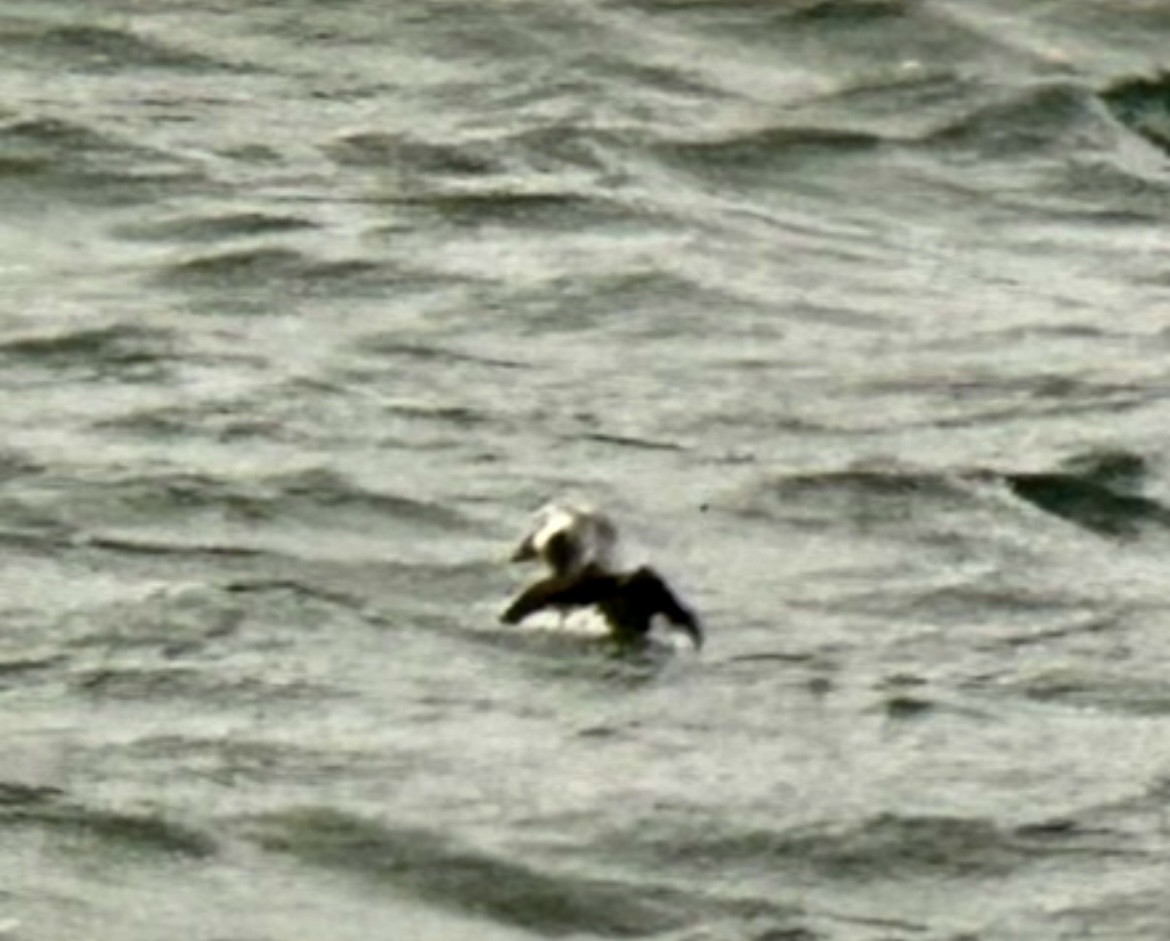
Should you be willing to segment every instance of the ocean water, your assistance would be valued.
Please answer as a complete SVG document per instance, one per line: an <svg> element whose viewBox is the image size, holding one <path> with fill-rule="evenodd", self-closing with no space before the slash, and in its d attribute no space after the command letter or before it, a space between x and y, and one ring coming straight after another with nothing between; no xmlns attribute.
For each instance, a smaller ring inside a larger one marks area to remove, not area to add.
<svg viewBox="0 0 1170 941"><path fill-rule="evenodd" d="M648 938L676 941L1163 940L1170 931L1170 444L1170 3L1165 0L564 0L560 2L7 2L0 26L0 940L49 941ZM626 654L553 619L507 628L497 614L534 572L506 561L537 505L566 493L596 501L704 618L706 648Z"/></svg>

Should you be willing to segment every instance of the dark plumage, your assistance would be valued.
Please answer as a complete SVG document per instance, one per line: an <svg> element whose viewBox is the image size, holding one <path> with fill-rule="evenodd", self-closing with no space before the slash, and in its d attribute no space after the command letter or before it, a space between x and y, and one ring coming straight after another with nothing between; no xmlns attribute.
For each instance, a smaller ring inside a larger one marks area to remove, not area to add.
<svg viewBox="0 0 1170 941"><path fill-rule="evenodd" d="M536 582L520 594L501 615L502 622L516 624L531 614L547 608L561 609L596 606L606 619L615 638L621 643L642 643L647 638L655 615L661 614L689 635L698 650L702 645L703 635L699 620L675 595L666 583L653 569L644 566L627 573L615 573L596 565L589 565L578 572L566 575L556 574Z"/></svg>

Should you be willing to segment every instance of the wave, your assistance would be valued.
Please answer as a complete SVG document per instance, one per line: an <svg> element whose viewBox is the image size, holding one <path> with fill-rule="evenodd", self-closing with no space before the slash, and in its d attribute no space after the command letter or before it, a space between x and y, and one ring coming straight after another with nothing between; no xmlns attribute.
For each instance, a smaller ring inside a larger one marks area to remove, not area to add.
<svg viewBox="0 0 1170 941"><path fill-rule="evenodd" d="M790 15L795 19L808 20L819 22L841 21L843 25L852 27L869 20L884 21L905 17L922 9L926 5L920 0L805 0L805 2L794 4Z"/></svg>
<svg viewBox="0 0 1170 941"><path fill-rule="evenodd" d="M152 241L204 242L218 242L225 239L250 237L316 228L313 222L297 216L276 215L257 211L247 211L215 215L193 215L153 222L126 224L115 230L117 234L125 238Z"/></svg>
<svg viewBox="0 0 1170 941"><path fill-rule="evenodd" d="M45 472L46 466L21 451L0 446L0 483L6 483L22 478L33 477Z"/></svg>
<svg viewBox="0 0 1170 941"><path fill-rule="evenodd" d="M1093 154L1108 162L1122 144L1125 133L1094 89L1066 78L1033 80L1028 84L995 91L965 78L948 60L935 65L916 63L904 72L863 74L830 89L788 104L784 123L739 130L704 139L667 138L646 144L659 159L690 174L747 185L777 171L797 171L831 159L860 157L871 160L880 152L926 149L944 156L984 160L1017 160L1043 155L1060 157ZM1146 134L1170 142L1170 121L1165 110L1135 94L1128 110ZM1146 95L1153 99L1156 89L1146 89Z"/></svg>
<svg viewBox="0 0 1170 941"><path fill-rule="evenodd" d="M1170 527L1170 507L1137 492L1148 474L1148 463L1140 454L1124 451L1094 451L1075 455L1064 462L1059 470L1044 472L1004 472L1003 480L1015 495L1040 509L1101 535L1115 537L1134 537L1152 525Z"/></svg>
<svg viewBox="0 0 1170 941"><path fill-rule="evenodd" d="M875 132L827 126L768 126L710 139L668 140L652 145L652 149L661 160L694 175L722 179L732 174L740 185L750 181L743 174L772 171L793 165L871 152L885 144L887 140Z"/></svg>
<svg viewBox="0 0 1170 941"><path fill-rule="evenodd" d="M69 679L74 691L90 700L144 703L166 703L183 702L212 704L225 709L277 703L321 704L342 694L330 688L301 679L282 680L252 676L231 677L230 671L211 672L194 667L166 665L155 667L106 667L78 670Z"/></svg>
<svg viewBox="0 0 1170 941"><path fill-rule="evenodd" d="M11 827L36 827L50 835L71 838L81 837L93 841L95 849L99 848L177 855L200 859L213 855L217 850L217 841L206 833L157 814L123 812L96 808L68 799L62 789L46 786L32 786L15 783L0 782L0 822ZM70 847L76 852L76 839L70 839Z"/></svg>
<svg viewBox="0 0 1170 941"><path fill-rule="evenodd" d="M457 509L436 501L366 488L331 470L321 468L248 479L228 479L188 472L89 479L64 479L42 475L9 489L2 502L8 528L0 534L0 541L42 548L57 546L143 557L160 566L209 563L216 568L265 558L288 560L320 549L318 542L305 543L304 532L308 529L345 540L394 538L406 530L414 540L478 533L483 524Z"/></svg>
<svg viewBox="0 0 1170 941"><path fill-rule="evenodd" d="M471 521L459 511L437 502L367 489L342 474L327 468L311 468L305 470L262 477L241 486L195 478L193 487L184 491L184 482L192 479L184 475L148 482L148 493L157 492L160 483L165 500L181 496L181 505L232 505L249 518L282 517L299 509L351 510L413 524L452 530L466 529Z"/></svg>
<svg viewBox="0 0 1170 941"><path fill-rule="evenodd" d="M1155 386L1083 378L1041 370L1033 374L1014 376L994 373L972 374L957 383L954 376L943 374L889 377L867 381L860 387L874 395L896 394L925 395L933 401L933 409L927 414L909 420L902 428L971 428L1012 421L1033 422L1037 419L1059 416L1106 416L1147 407L1162 396ZM1060 337L1058 330L997 332L988 338L1002 347L1015 335L1030 343L1040 336ZM967 341L969 348L976 349L982 338Z"/></svg>
<svg viewBox="0 0 1170 941"><path fill-rule="evenodd" d="M857 89L871 82L880 86L892 77L915 73L989 73L1013 77L1054 70L1045 49L1033 50L1020 43L1016 32L984 26L984 18L919 0L796 0L780 3L757 0L626 0L632 4L701 36L705 44L727 38L735 44L720 52L713 46L713 58L761 55L757 63L793 62L806 71L820 72L820 86L837 86L844 80ZM793 87L790 73L778 73L775 88L782 94Z"/></svg>
<svg viewBox="0 0 1170 941"><path fill-rule="evenodd" d="M513 178L518 170L526 169L544 174L567 170L602 172L614 168L621 155L627 152L629 143L622 134L608 129L568 122L542 123L538 126L521 128L490 137L472 137L450 141L421 140L404 134L357 130L324 146L325 153L340 164L368 169L393 171L403 181L445 178L462 181Z"/></svg>
<svg viewBox="0 0 1170 941"><path fill-rule="evenodd" d="M32 117L13 120L0 126L0 184L10 181L24 188L35 186L79 201L116 204L155 200L163 192L178 188L189 189L194 185L204 190L210 185L203 171L190 161L95 130L81 123L53 117Z"/></svg>
<svg viewBox="0 0 1170 941"><path fill-rule="evenodd" d="M1118 130L1091 89L1065 81L1040 83L1013 90L1005 99L982 105L926 135L923 142L976 153L982 159L1008 159L1055 151L1076 153L1094 149L1111 152L1119 142Z"/></svg>
<svg viewBox="0 0 1170 941"><path fill-rule="evenodd" d="M18 119L7 123L0 127L0 145L8 156L20 155L30 158L81 157L99 154L117 157L139 152L139 148L121 143L113 137L95 131L82 124L61 119L44 117Z"/></svg>
<svg viewBox="0 0 1170 941"><path fill-rule="evenodd" d="M621 832L607 837L606 846L637 855L649 856L652 861L703 869L714 866L723 872L740 870L773 872L795 880L810 878L862 882L925 878L929 879L1003 877L1046 856L1049 844L1023 828L1006 828L988 819L883 813L857 822L815 824L788 830L735 831L732 827L702 835L675 834L649 837L641 833Z"/></svg>
<svg viewBox="0 0 1170 941"><path fill-rule="evenodd" d="M740 516L763 519L787 519L806 522L823 521L873 524L887 522L903 525L911 513L932 506L970 498L969 485L962 476L894 464L882 465L859 465L844 469L779 476L768 476L748 485L724 502L727 510Z"/></svg>
<svg viewBox="0 0 1170 941"><path fill-rule="evenodd" d="M416 140L403 135L372 131L362 131L347 134L325 146L324 152L340 165L369 168L389 168L414 172L427 175L479 176L504 170L500 161L489 152L485 153L481 141L473 144L437 143Z"/></svg>
<svg viewBox="0 0 1170 941"><path fill-rule="evenodd" d="M0 358L15 363L55 370L83 370L88 373L104 373L112 370L127 378L127 372L143 366L158 367L177 359L174 350L176 338L172 331L129 324L112 324L107 326L14 337L0 340ZM152 371L150 375L157 378L157 373Z"/></svg>
<svg viewBox="0 0 1170 941"><path fill-rule="evenodd" d="M645 646L635 648L616 646L608 627L594 612L573 614L564 624L556 624L550 619L520 626L492 626L468 630L466 623L435 625L455 634L460 642L506 657L510 669L520 669L526 677L546 679L562 688L576 683L586 687L600 687L618 694L645 688L663 677L664 673L694 651L687 645L685 652L666 638L652 636ZM579 734L587 737L613 734L613 727L598 726ZM492 622L496 619L489 615L483 620Z"/></svg>
<svg viewBox="0 0 1170 941"><path fill-rule="evenodd" d="M1027 699L1101 712L1150 717L1170 716L1170 684L1160 679L1135 676L1131 672L1111 671L1105 668L1076 668L1068 667L1042 670L1017 680L1000 680L996 686L997 691L1012 692Z"/></svg>
<svg viewBox="0 0 1170 941"><path fill-rule="evenodd" d="M1073 892L1076 902L1054 911L1046 911L1035 919L1035 935L1040 937L1049 932L1057 932L1053 937L1123 938L1142 939L1150 934L1150 926L1170 923L1170 901L1160 886L1148 888L1141 885L1141 876L1135 874L1133 886L1119 890L1102 892L1097 898L1087 898L1080 892ZM1155 829L1160 825L1160 820L1151 825Z"/></svg>
<svg viewBox="0 0 1170 941"><path fill-rule="evenodd" d="M1058 193L1061 202L1052 208L1074 222L1083 219L1095 226L1145 224L1152 221L1163 223L1170 218L1170 179L1160 161L1154 166L1122 156L1089 161L1076 161L1061 167L1045 187ZM1161 279L1156 273L1148 282L1157 284Z"/></svg>
<svg viewBox="0 0 1170 941"><path fill-rule="evenodd" d="M288 672L276 650L313 641L318 626L328 624L331 636L350 630L402 626L414 592L427 593L419 584L442 580L435 568L372 563L355 567L308 564L270 557L257 564L239 564L235 558L215 572L209 558L191 564L191 577L183 587L173 584L144 594L141 587L129 587L113 599L92 603L80 612L65 612L53 624L65 654L38 653L0 663L0 675L34 679L48 670L82 695L119 700L186 701L206 694L228 706L251 703L267 695L286 702L310 701L315 696L332 700L336 688L315 682L303 682L299 669ZM151 562L173 579L177 567L174 559L151 554Z"/></svg>
<svg viewBox="0 0 1170 941"><path fill-rule="evenodd" d="M636 938L684 928L695 920L684 895L669 890L556 872L465 847L432 831L413 827L396 827L328 808L306 807L259 816L248 821L254 840L267 850L287 854L309 864L339 870L416 895L424 901L475 914L546 936L577 934L615 938Z"/></svg>
<svg viewBox="0 0 1170 941"><path fill-rule="evenodd" d="M1046 512L1106 537L1135 537L1151 526L1170 527L1170 507L1139 492L1149 469L1145 458L1130 451L1086 451L1068 458L1057 470L1028 472L973 467L957 471L935 471L896 464L858 465L841 470L760 478L721 502L726 511L749 518L794 520L799 522L906 523L917 513L973 500L987 485L1005 486L1014 496Z"/></svg>
<svg viewBox="0 0 1170 941"><path fill-rule="evenodd" d="M1101 98L1115 117L1125 126L1166 153L1170 155L1170 72L1155 76L1123 79L1110 84L1101 93Z"/></svg>
<svg viewBox="0 0 1170 941"><path fill-rule="evenodd" d="M216 441L262 439L272 441L287 440L292 434L283 421L283 413L271 409L274 398L279 402L293 401L291 395L284 395L291 383L277 385L277 395L270 389L224 401L217 400L142 408L96 422L97 428L154 439L203 435ZM247 353L237 355L240 362L248 360Z"/></svg>
<svg viewBox="0 0 1170 941"><path fill-rule="evenodd" d="M34 674L60 666L66 662L67 658L63 654L51 653L36 653L22 656L10 656L0 657L0 681L6 682L8 678L12 678ZM0 802L3 802L2 784L0 782Z"/></svg>
<svg viewBox="0 0 1170 941"><path fill-rule="evenodd" d="M359 342L361 351L400 360L416 361L422 364L440 363L465 364L504 369L528 369L530 364L517 360L496 358L446 346L405 342L401 338L400 332L383 335L365 335Z"/></svg>
<svg viewBox="0 0 1170 941"><path fill-rule="evenodd" d="M705 283L701 275L655 268L611 273L594 273L567 283L559 279L529 288L510 291L506 301L510 316L522 319L533 328L543 331L576 332L610 325L648 340L692 335L705 327L703 311L747 308L753 312L764 310L766 305L746 291L737 291L734 284ZM566 309L571 309L573 317L560 316Z"/></svg>
<svg viewBox="0 0 1170 941"><path fill-rule="evenodd" d="M177 556L212 559L245 559L263 556L268 554L263 550L242 546L221 545L210 542L181 542L130 535L100 534L75 534L70 541L75 545L94 548L113 553L156 557Z"/></svg>
<svg viewBox="0 0 1170 941"><path fill-rule="evenodd" d="M676 442L626 435L598 432L586 432L572 437L615 446L639 450L680 452L688 450L686 446Z"/></svg>
<svg viewBox="0 0 1170 941"><path fill-rule="evenodd" d="M979 84L948 63L930 67L920 66L882 75L865 74L852 78L802 100L791 108L795 119L808 114L810 120L824 122L829 121L858 130L869 129L891 144L912 143L950 119L986 92Z"/></svg>
<svg viewBox="0 0 1170 941"><path fill-rule="evenodd" d="M360 486L341 474L327 468L315 468L304 471L275 475L261 480L261 485L277 493L272 502L279 503L282 512L292 500L309 506L334 509L342 508L371 513L403 522L448 530L466 530L472 523L462 512L435 501L416 499L395 494L373 491Z"/></svg>
<svg viewBox="0 0 1170 941"><path fill-rule="evenodd" d="M42 20L14 21L9 20L0 32L0 48L6 48L14 55L32 53L40 59L50 57L58 62L59 67L73 71L92 72L122 71L131 68L156 70L205 72L226 70L239 71L237 67L199 52L188 50L137 32L93 24L73 23L46 26Z"/></svg>
<svg viewBox="0 0 1170 941"><path fill-rule="evenodd" d="M845 25L853 25L870 20L887 20L901 18L923 7L922 0L796 0L780 4L770 0L628 0L628 5L654 11L712 11L722 13L761 13L782 21L839 22Z"/></svg>
<svg viewBox="0 0 1170 941"><path fill-rule="evenodd" d="M204 474L177 471L158 475L135 474L88 480L62 481L63 495L59 502L63 517L81 525L120 521L124 524L136 520L157 522L166 518L187 517L207 510L237 512L250 517L254 510L252 499L243 485Z"/></svg>
<svg viewBox="0 0 1170 941"><path fill-rule="evenodd" d="M448 405L433 405L394 403L386 406L386 414L408 419L420 419L426 421L452 425L460 429L486 425L494 421L493 417L486 411L466 406ZM445 447L452 446L447 442L432 442L427 445L416 443L413 447ZM462 444L461 439L454 444Z"/></svg>
<svg viewBox="0 0 1170 941"><path fill-rule="evenodd" d="M363 625L401 626L404 621L429 631L451 631L462 635L467 633L467 612L482 604L486 592L498 585L499 562L478 560L470 563L397 562L380 559L336 562L314 559L304 562L292 557L248 572L235 570L220 585L228 594L253 596L273 606L318 604L333 617L355 615Z"/></svg>
<svg viewBox="0 0 1170 941"><path fill-rule="evenodd" d="M340 290L383 288L398 282L398 273L393 267L363 259L321 261L289 248L270 246L226 251L185 259L166 266L156 275L156 280L165 286L189 289L225 291L235 293L269 287L299 295L322 293L335 294Z"/></svg>
<svg viewBox="0 0 1170 941"><path fill-rule="evenodd" d="M483 225L519 226L574 231L582 227L649 226L660 219L644 200L632 203L611 181L616 176L629 177L629 161L641 153L640 143L613 131L568 122L527 128L485 139L473 138L434 142L375 131L355 132L325 146L326 153L341 165L390 174L394 191L386 200L396 208L395 222L374 232L395 236L406 227L432 229L437 224L464 227Z"/></svg>
<svg viewBox="0 0 1170 941"><path fill-rule="evenodd" d="M385 773L384 755L378 751L344 746L333 741L323 742L320 747L283 740L271 740L234 734L229 736L210 735L206 737L163 733L139 738L121 748L128 758L145 763L187 769L198 768L201 773L218 780L230 780L234 785L301 784L326 768L337 768L343 764L349 774L359 773L380 776Z"/></svg>
<svg viewBox="0 0 1170 941"><path fill-rule="evenodd" d="M484 225L517 225L534 226L542 230L573 229L584 226L612 226L630 223L644 226L648 223L643 212L614 199L565 190L547 190L541 191L493 187L484 189L434 193L407 197L397 200L397 204L409 209L424 209L434 214L440 222L461 226Z"/></svg>

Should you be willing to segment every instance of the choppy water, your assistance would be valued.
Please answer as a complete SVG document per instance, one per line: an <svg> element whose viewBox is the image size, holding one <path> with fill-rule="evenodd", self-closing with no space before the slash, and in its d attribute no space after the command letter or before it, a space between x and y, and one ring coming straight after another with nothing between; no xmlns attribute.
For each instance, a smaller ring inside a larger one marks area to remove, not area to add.
<svg viewBox="0 0 1170 941"><path fill-rule="evenodd" d="M1164 938L1170 928L1170 573L1170 354L1170 80L1170 2L956 0L570 0L563 2L9 3L0 12L0 546L0 939L223 940L653 938L687 941ZM620 657L582 636L496 624L505 599L530 575L503 561L536 505L566 491L603 503L706 619L710 643L700 656Z"/></svg>

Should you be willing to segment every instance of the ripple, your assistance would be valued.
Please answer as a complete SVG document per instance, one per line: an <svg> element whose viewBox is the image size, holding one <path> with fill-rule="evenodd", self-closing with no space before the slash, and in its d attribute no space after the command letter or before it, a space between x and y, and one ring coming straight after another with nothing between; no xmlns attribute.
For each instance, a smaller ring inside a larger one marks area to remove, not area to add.
<svg viewBox="0 0 1170 941"><path fill-rule="evenodd" d="M194 185L204 188L208 185L204 172L194 163L146 146L135 144L114 135L98 131L80 122L42 116L22 118L0 125L0 183L9 180L24 187L34 186L88 203L124 203L156 199L160 193Z"/></svg>
<svg viewBox="0 0 1170 941"><path fill-rule="evenodd" d="M338 695L334 690L316 683L292 679L285 681L248 676L234 677L225 672L214 673L201 668L182 666L122 666L79 670L72 677L71 684L77 691L96 700L147 703L186 701L205 704L214 703L221 708L237 708L242 705L272 703L322 703Z"/></svg>
<svg viewBox="0 0 1170 941"><path fill-rule="evenodd" d="M421 142L401 135L378 132L356 132L344 136L325 147L326 153L341 165L363 167L392 167L399 170L413 171L428 175L441 174L460 176L479 176L502 168L498 161L489 155L485 155L480 141L466 144Z"/></svg>
<svg viewBox="0 0 1170 941"><path fill-rule="evenodd" d="M732 511L742 516L767 519L828 520L839 524L843 519L868 524L887 522L905 525L909 513L941 504L946 505L969 498L969 490L961 478L949 473L898 465L858 464L845 469L762 478L744 488L730 500Z"/></svg>
<svg viewBox="0 0 1170 941"><path fill-rule="evenodd" d="M121 237L150 241L217 242L229 238L239 238L309 229L315 227L311 221L297 216L279 215L256 211L213 215L193 215L152 222L128 224L115 229Z"/></svg>
<svg viewBox="0 0 1170 941"><path fill-rule="evenodd" d="M363 260L319 261L292 249L279 247L259 247L221 252L189 258L170 265L157 276L161 283L171 286L235 291L243 287L253 287L267 283L286 285L291 282L303 290L310 289L321 292L336 290L339 282L385 281L393 276L377 263Z"/></svg>
<svg viewBox="0 0 1170 941"><path fill-rule="evenodd" d="M425 209L435 214L440 221L460 226L503 225L522 225L547 230L572 230L585 226L615 226L626 222L645 227L646 217L642 210L627 206L620 201L568 190L528 190L497 187L457 192L439 192L407 198L398 202L404 206Z"/></svg>
<svg viewBox="0 0 1170 941"><path fill-rule="evenodd" d="M9 20L0 31L0 47L8 47L15 54L35 53L40 58L50 57L69 70L92 73L119 72L129 68L154 70L208 72L236 68L210 56L184 48L132 30L81 23L47 25L39 21Z"/></svg>
<svg viewBox="0 0 1170 941"><path fill-rule="evenodd" d="M1045 511L1103 536L1120 537L1137 537L1148 525L1170 526L1170 509L1155 500L1133 492L1143 481L1147 472L1146 460L1136 453L1115 451L1080 454L1066 460L1061 470L1048 472L1006 473L1003 478L1015 495Z"/></svg>
<svg viewBox="0 0 1170 941"><path fill-rule="evenodd" d="M1101 97L1110 110L1121 123L1170 155L1170 73L1163 73L1156 76L1125 79L1112 83L1102 92Z"/></svg>
<svg viewBox="0 0 1170 941"><path fill-rule="evenodd" d="M252 821L255 839L267 850L289 854L312 864L342 870L413 893L426 901L473 913L545 935L585 934L613 938L637 938L680 928L693 920L681 897L665 890L643 889L626 883L556 873L464 847L429 830L390 826L327 808L309 807L265 815Z"/></svg>
<svg viewBox="0 0 1170 941"><path fill-rule="evenodd" d="M984 158L1013 158L1054 150L1063 152L1071 148L1080 150L1097 145L1112 147L1116 142L1116 131L1103 117L1099 104L1089 89L1066 82L1048 82L1012 91L1006 99L981 106L959 119L950 122L927 137L931 142L977 153Z"/></svg>
<svg viewBox="0 0 1170 941"><path fill-rule="evenodd" d="M1029 699L1086 709L1099 710L1134 716L1170 716L1170 683L1094 668L1056 667L1038 672L1005 686Z"/></svg>
<svg viewBox="0 0 1170 941"><path fill-rule="evenodd" d="M104 327L76 329L45 334L35 334L0 340L0 357L53 370L70 369L101 372L111 369L123 372L145 365L156 366L175 358L174 349L175 338L171 331L128 324L114 324Z"/></svg>
<svg viewBox="0 0 1170 941"><path fill-rule="evenodd" d="M85 838L99 845L136 851L200 858L212 856L217 851L217 842L208 834L157 814L132 813L94 808L65 799L62 791L54 788L26 788L21 792L14 792L11 786L6 786L0 804L0 820L10 826L38 827L53 835Z"/></svg>
<svg viewBox="0 0 1170 941"><path fill-rule="evenodd" d="M830 127L800 126L771 126L706 140L672 141L659 144L655 148L661 158L697 175L720 179L735 174L737 184L745 184L751 181L749 174L760 174L811 161L822 161L838 156L852 156L860 152L871 151L886 143L882 137L872 132Z"/></svg>
<svg viewBox="0 0 1170 941"><path fill-rule="evenodd" d="M816 877L852 882L925 878L978 878L1007 875L1045 855L1046 844L1029 839L1027 835L980 818L881 814L852 824L825 823L784 831L760 830L737 833L733 828L690 839L680 834L647 840L637 834L623 833L612 838L620 845L628 840L651 852L653 858L687 861L689 867L700 870L739 869L781 871L798 878Z"/></svg>

